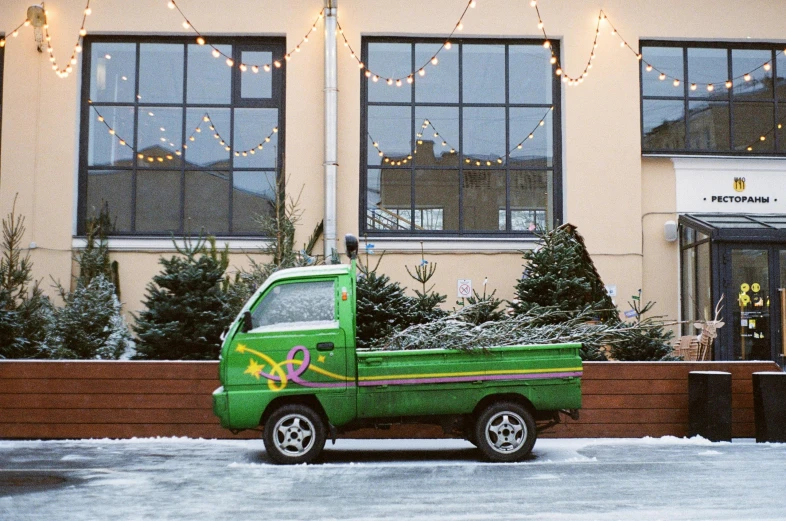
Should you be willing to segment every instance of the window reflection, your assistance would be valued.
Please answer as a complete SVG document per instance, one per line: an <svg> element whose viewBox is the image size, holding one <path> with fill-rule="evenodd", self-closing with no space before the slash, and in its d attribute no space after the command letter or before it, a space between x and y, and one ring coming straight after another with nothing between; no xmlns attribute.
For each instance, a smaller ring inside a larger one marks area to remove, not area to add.
<svg viewBox="0 0 786 521"><path fill-rule="evenodd" d="M233 233L260 233L259 216L273 216L275 203L276 175L275 171L236 171L233 176L233 189L232 193L233 209Z"/></svg>
<svg viewBox="0 0 786 521"><path fill-rule="evenodd" d="M461 233L531 233L533 222L544 229L554 218L549 202L554 193L551 171L554 166L554 123L551 103L553 90L559 86L550 61L550 53L539 43L491 44L476 40L469 42L453 40L452 48L439 53L439 67L428 67L425 76L414 78L414 94L403 86L399 88L368 80L363 132L366 175L364 197L366 214L361 226L366 231L423 233L432 232ZM383 71L393 77L407 73L432 57L442 44L403 39L399 42L367 42L365 60L373 71ZM539 178L536 196L518 185L514 188L508 179L519 176Z"/></svg>
<svg viewBox="0 0 786 521"><path fill-rule="evenodd" d="M411 101L411 84L404 81L400 87L394 88L386 84L386 79L404 77L412 71L412 45L408 44L386 43L370 43L369 48L369 57L366 61L370 70L375 71L384 71L387 77L380 77L376 82L373 77L367 79L369 101L406 102Z"/></svg>
<svg viewBox="0 0 786 521"><path fill-rule="evenodd" d="M132 200L129 196L132 192L133 172L128 170L92 170L87 177L87 185L86 202L88 219L96 219L103 209L106 209L113 225L113 233L132 232Z"/></svg>
<svg viewBox="0 0 786 521"><path fill-rule="evenodd" d="M771 62L772 50L764 50L732 49L732 63L734 82L733 93L736 100L765 99L773 99L773 87L772 68L768 71L763 68L763 64Z"/></svg>
<svg viewBox="0 0 786 521"><path fill-rule="evenodd" d="M220 234L225 234L229 232L229 218L228 214L229 202L229 173L225 171L186 171L185 176L185 186L184 215L186 222L186 226L193 234L203 230L205 234L215 235Z"/></svg>
<svg viewBox="0 0 786 521"><path fill-rule="evenodd" d="M278 109L236 109L234 114L233 159L235 168L275 168L277 164L278 134Z"/></svg>
<svg viewBox="0 0 786 521"><path fill-rule="evenodd" d="M233 69L225 64L226 56L232 56L232 47L228 45L199 46L195 44L188 46L188 60L187 99L189 103L220 104L228 104L231 100L231 75ZM218 57L214 57L213 52L214 48L221 52Z"/></svg>
<svg viewBox="0 0 786 521"><path fill-rule="evenodd" d="M553 149L554 148L552 123L553 111L548 109L545 111L541 108L510 108L509 113L509 124L510 128L509 143L510 160L518 167L525 165L530 168L538 167L544 168L553 166ZM539 124L543 119L543 125Z"/></svg>
<svg viewBox="0 0 786 521"><path fill-rule="evenodd" d="M728 51L724 49L704 48L688 48L687 52L688 60L688 83L697 83L697 89L689 91L691 97L721 99L728 98L727 90L724 85L725 80L728 79L728 62L727 57ZM713 84L714 89L709 91L706 84Z"/></svg>
<svg viewBox="0 0 786 521"><path fill-rule="evenodd" d="M729 150L729 103L702 102L690 102L689 106L688 127L688 148L695 150Z"/></svg>
<svg viewBox="0 0 786 521"><path fill-rule="evenodd" d="M135 223L137 232L177 232L180 228L180 213L181 171L163 170L156 171L150 170L148 171L138 171L136 177L136 196Z"/></svg>
<svg viewBox="0 0 786 521"><path fill-rule="evenodd" d="M457 48L452 46L451 49L442 49L437 57L438 61L438 67L427 66L427 74L418 77L414 84L417 102L457 103L459 99L458 63L459 59ZM439 44L415 44L415 62L417 67L427 63L443 45Z"/></svg>
<svg viewBox="0 0 786 521"><path fill-rule="evenodd" d="M509 50L509 95L511 103L546 104L552 104L552 83L554 74L550 63L551 51L540 46L524 45L510 45Z"/></svg>
<svg viewBox="0 0 786 521"><path fill-rule="evenodd" d="M684 78L683 48L661 47L642 47L642 54L644 58L640 63L643 92L644 96L684 96L684 85L674 86L673 78ZM647 72L647 66L655 64L657 70L653 69ZM660 76L661 72L666 74L666 78L661 81Z"/></svg>
<svg viewBox="0 0 786 521"><path fill-rule="evenodd" d="M488 166L497 165L499 159L504 159L506 155L506 120L504 108L465 107L463 111L463 148L465 158L471 161L470 165L481 166Z"/></svg>
<svg viewBox="0 0 786 521"><path fill-rule="evenodd" d="M88 165L93 166L124 166L129 167L133 161L134 133L134 110L129 107L110 106L112 107L91 108L90 113L88 151ZM114 135L109 133L110 127L114 131ZM126 145L119 143L122 138ZM99 117L104 120L99 122Z"/></svg>
<svg viewBox="0 0 786 521"><path fill-rule="evenodd" d="M89 93L83 95L82 141L87 147L84 164L80 164L80 233L84 233L84 221L105 206L116 223L113 233L146 234L195 233L202 229L213 234L259 234L258 215L268 214L281 152L279 144L284 129L279 128L279 112L283 97L283 74L249 73L245 76L225 63L227 58L264 62L284 52L283 41L263 43L256 39L233 39L243 47L216 41L219 57L212 56L213 48L191 44L192 38L145 38L144 42L118 43L111 37L87 37L84 52L90 56L90 71L86 70L84 80L89 83Z"/></svg>
<svg viewBox="0 0 786 521"><path fill-rule="evenodd" d="M95 102L134 102L136 66L136 45L132 43L97 43L91 47L91 80L90 99Z"/></svg>
<svg viewBox="0 0 786 521"><path fill-rule="evenodd" d="M241 62L249 66L249 74L241 74L241 98L270 98L272 95L272 74L264 72L263 66L266 64L271 64L273 60L273 56L271 52L261 52L243 51L241 54ZM257 66L257 73L251 68L254 64Z"/></svg>
<svg viewBox="0 0 786 521"><path fill-rule="evenodd" d="M181 150L183 142L182 133L182 109L176 108L150 107L141 106L139 110L141 116L138 125L138 153L143 155L147 158L154 158L154 162L148 160L148 167L172 168L174 162L179 162L179 157L174 152Z"/></svg>
<svg viewBox="0 0 786 521"><path fill-rule="evenodd" d="M750 149L769 152L774 150L774 140L771 131L773 127L774 115L772 103L748 103L734 105L733 113L734 129L734 146L736 150L746 150ZM766 138L761 141L761 137Z"/></svg>
<svg viewBox="0 0 786 521"><path fill-rule="evenodd" d="M675 101L663 100L643 100L643 131L644 135L643 144L643 149L664 150L685 149L685 127L684 110L685 106L682 100Z"/></svg>
<svg viewBox="0 0 786 521"><path fill-rule="evenodd" d="M415 170L415 217L413 225L415 230L432 230L459 231L459 179L458 170L445 169L441 170L429 170Z"/></svg>
<svg viewBox="0 0 786 521"><path fill-rule="evenodd" d="M464 103L505 103L505 47L501 45L471 45L467 44L462 46L463 56L463 69L462 84Z"/></svg>
<svg viewBox="0 0 786 521"><path fill-rule="evenodd" d="M182 102L183 96L184 45L180 44L140 44L140 70L139 91L142 102L171 103L177 103Z"/></svg>

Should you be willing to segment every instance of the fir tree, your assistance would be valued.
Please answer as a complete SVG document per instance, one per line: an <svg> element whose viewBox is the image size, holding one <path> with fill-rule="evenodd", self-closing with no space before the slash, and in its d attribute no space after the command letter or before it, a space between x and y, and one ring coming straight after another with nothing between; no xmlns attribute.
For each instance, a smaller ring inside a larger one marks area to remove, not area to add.
<svg viewBox="0 0 786 521"><path fill-rule="evenodd" d="M635 312L635 320L622 323L637 333L628 337L627 342L610 345L610 354L613 359L621 361L670 361L680 359L672 354L673 331L664 328L660 317L649 317L642 319L643 315L649 312L655 303L650 301L642 307L640 298L628 303Z"/></svg>
<svg viewBox="0 0 786 521"><path fill-rule="evenodd" d="M545 307L553 306L561 310L577 312L589 304L595 311L597 320L603 321L618 320L617 310L607 293L603 283L587 251L582 238L572 224L565 224L541 236L538 248L524 252L523 257L527 262L522 277L516 284L516 300L511 303L515 314L522 314L536 306Z"/></svg>
<svg viewBox="0 0 786 521"><path fill-rule="evenodd" d="M376 273L384 253L372 269L369 264L367 256L365 265L359 263L360 276L357 283L356 339L358 348L371 348L381 343L394 333L404 328L412 322L413 299L405 295L405 289L400 286L398 282L392 282L387 275Z"/></svg>
<svg viewBox="0 0 786 521"><path fill-rule="evenodd" d="M159 262L164 268L147 287L145 305L146 309L139 314L134 330L138 337L136 358L164 360L181 359L213 359L218 358L221 334L233 317L228 301L228 296L221 286L229 260L225 250L219 254L212 243L211 249L205 248L206 240L200 236L195 243L187 236L183 248L175 246L180 256L174 256L169 259L161 258Z"/></svg>
<svg viewBox="0 0 786 521"><path fill-rule="evenodd" d="M97 274L86 284L79 280L74 291L68 292L60 288L65 305L55 311L55 321L48 340L52 358L79 359L119 359L133 343L126 323L121 313L121 305L115 293L115 285L107 279L104 274Z"/></svg>
<svg viewBox="0 0 786 521"><path fill-rule="evenodd" d="M465 312L460 315L462 319L467 321L473 324L478 325L489 322L502 320L506 318L505 312L499 309L503 301L495 296L497 290L493 290L491 294L486 293L486 280L485 278L483 286L483 293L482 295L473 289L473 295L456 302L461 308Z"/></svg>
<svg viewBox="0 0 786 521"><path fill-rule="evenodd" d="M411 324L424 324L442 318L448 314L438 306L446 301L447 296L433 291L434 285L428 287L427 284L436 272L437 263L430 263L425 258L422 241L421 244L421 260L419 264L414 267L414 273L406 266L407 273L417 282L421 285L421 290L414 289L416 296L413 301Z"/></svg>
<svg viewBox="0 0 786 521"><path fill-rule="evenodd" d="M86 248L75 256L80 270L75 282L75 289L70 292L57 283L57 287L64 303L64 307L55 309L55 320L47 340L53 358L80 359L118 359L133 346L133 341L122 313L116 284L117 276L117 262L112 262L109 257L107 235L111 225L107 211L102 210L97 219L89 219L86 226Z"/></svg>
<svg viewBox="0 0 786 521"><path fill-rule="evenodd" d="M43 294L38 281L33 282L32 273L32 263L28 254L22 254L22 240L25 232L24 217L15 215L16 197L11 212L2 222L3 233L2 252L0 259L0 358L47 358L49 353L45 341L47 333L53 321L51 301Z"/></svg>

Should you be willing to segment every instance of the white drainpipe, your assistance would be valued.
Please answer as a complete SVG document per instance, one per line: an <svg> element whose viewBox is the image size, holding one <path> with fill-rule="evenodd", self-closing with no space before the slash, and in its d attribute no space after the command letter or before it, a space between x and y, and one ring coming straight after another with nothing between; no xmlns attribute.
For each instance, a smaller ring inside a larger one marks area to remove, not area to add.
<svg viewBox="0 0 786 521"><path fill-rule="evenodd" d="M324 73L325 83L324 92L325 128L324 135L325 141L324 170L325 180L324 252L328 264L334 251L337 252L336 196L337 168L337 26L336 12L338 0L325 0L325 52L324 61L325 69Z"/></svg>

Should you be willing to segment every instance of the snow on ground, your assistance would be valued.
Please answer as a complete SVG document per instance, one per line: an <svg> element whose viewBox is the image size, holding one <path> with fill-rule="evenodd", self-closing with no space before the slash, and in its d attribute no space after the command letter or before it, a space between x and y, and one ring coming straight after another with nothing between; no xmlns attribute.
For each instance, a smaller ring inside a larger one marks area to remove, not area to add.
<svg viewBox="0 0 786 521"><path fill-rule="evenodd" d="M713 443L703 439L666 437L637 439L539 439L529 461L509 464L486 463L472 445L462 440L339 440L335 446L329 443L319 465L275 466L268 461L261 440L197 440L180 438L56 441L0 441L0 520L196 520L259 519L284 520L492 520L670 520L785 520L786 514L781 488L786 480L786 444L757 444L751 440L735 440L731 443Z"/></svg>

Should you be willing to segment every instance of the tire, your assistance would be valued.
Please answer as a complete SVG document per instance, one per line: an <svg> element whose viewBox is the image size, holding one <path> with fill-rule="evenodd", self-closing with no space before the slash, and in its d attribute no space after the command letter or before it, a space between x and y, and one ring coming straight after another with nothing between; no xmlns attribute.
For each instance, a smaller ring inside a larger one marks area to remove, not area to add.
<svg viewBox="0 0 786 521"><path fill-rule="evenodd" d="M274 462L280 464L290 464L309 463L315 460L320 454L324 447L326 439L326 428L324 422L318 413L308 406L295 404L281 406L270 415L264 425L263 439L267 453Z"/></svg>
<svg viewBox="0 0 786 521"><path fill-rule="evenodd" d="M475 426L475 440L479 449L488 460L500 462L510 462L519 461L529 455L535 443L537 436L534 419L527 409L515 402L499 402L489 406L478 416Z"/></svg>

